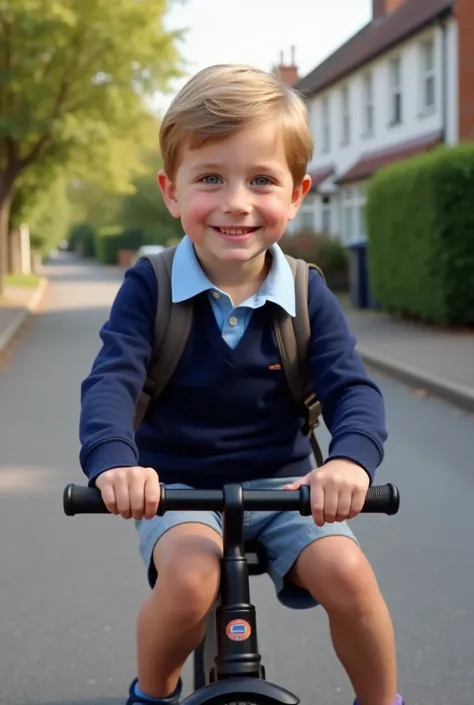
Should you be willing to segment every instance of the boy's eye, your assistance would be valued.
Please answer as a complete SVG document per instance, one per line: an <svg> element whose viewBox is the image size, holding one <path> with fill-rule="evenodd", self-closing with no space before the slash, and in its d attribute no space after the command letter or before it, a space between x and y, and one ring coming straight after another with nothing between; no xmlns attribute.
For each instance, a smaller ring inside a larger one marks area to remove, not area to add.
<svg viewBox="0 0 474 705"><path fill-rule="evenodd" d="M266 186L272 183L272 181L269 177L265 176L258 176L252 181L258 186Z"/></svg>
<svg viewBox="0 0 474 705"><path fill-rule="evenodd" d="M199 181L206 184L211 185L215 185L219 183L220 179L220 177L214 174L210 174L212 175L206 175L200 178Z"/></svg>

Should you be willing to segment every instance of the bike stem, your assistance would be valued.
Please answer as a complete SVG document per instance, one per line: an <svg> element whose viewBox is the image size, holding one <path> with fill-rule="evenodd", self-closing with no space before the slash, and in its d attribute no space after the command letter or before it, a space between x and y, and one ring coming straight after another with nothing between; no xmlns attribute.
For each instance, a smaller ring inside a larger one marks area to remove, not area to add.
<svg viewBox="0 0 474 705"><path fill-rule="evenodd" d="M223 557L221 563L220 605L216 611L217 653L215 661L217 680L240 676L265 678L264 668L261 664L261 656L258 652L255 606L250 603L250 594L248 568L244 550L244 513L243 490L241 485L233 484L224 486L223 535Z"/></svg>

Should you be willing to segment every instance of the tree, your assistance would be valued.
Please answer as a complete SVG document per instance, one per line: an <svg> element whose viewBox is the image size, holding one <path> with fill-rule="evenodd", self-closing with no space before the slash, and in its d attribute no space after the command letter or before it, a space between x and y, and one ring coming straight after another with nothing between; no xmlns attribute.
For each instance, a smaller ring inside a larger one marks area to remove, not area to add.
<svg viewBox="0 0 474 705"><path fill-rule="evenodd" d="M130 174L139 167L139 159L130 159L130 147L133 142L139 146L143 133L148 133L152 120L148 99L154 92L167 90L170 79L180 75L180 58L176 43L182 34L164 29L163 18L168 9L168 0L80 0L0 0L0 294L7 260L7 237L11 207L20 177L35 164L42 162L50 168L72 164L77 175L92 171L123 189L128 184Z"/></svg>
<svg viewBox="0 0 474 705"><path fill-rule="evenodd" d="M74 225L88 226L94 230L107 226L121 226L129 230L136 230L144 234L144 238L148 244L164 244L171 239L183 236L180 220L171 216L162 198L157 182L157 172L162 166L162 161L156 146L157 125L149 144L148 149L143 153L140 170L134 175L126 192L104 188L92 179L76 180L69 185L69 198L71 209L72 232L76 232Z"/></svg>
<svg viewBox="0 0 474 705"><path fill-rule="evenodd" d="M183 233L180 220L172 217L164 202L157 183L157 171L162 168L161 157L152 153L145 156L144 161L145 173L135 177L132 183L133 191L122 196L119 208L119 222L128 228L140 230L144 233L147 243L165 245L170 238L182 237Z"/></svg>
<svg viewBox="0 0 474 705"><path fill-rule="evenodd" d="M18 180L12 203L10 218L10 225L9 250L12 246L14 231L23 223L28 223L30 230L32 248L42 254L45 254L67 236L70 217L70 207L67 191L67 177L65 171L58 169L53 172L49 169L45 168L45 164L40 161L23 173ZM9 253L10 263L17 262L12 249Z"/></svg>

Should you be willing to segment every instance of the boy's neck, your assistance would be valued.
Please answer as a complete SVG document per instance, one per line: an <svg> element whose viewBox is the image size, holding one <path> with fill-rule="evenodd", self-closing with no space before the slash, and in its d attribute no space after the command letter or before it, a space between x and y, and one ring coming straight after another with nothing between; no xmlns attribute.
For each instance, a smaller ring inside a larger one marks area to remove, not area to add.
<svg viewBox="0 0 474 705"><path fill-rule="evenodd" d="M238 265L235 263L215 263L209 262L196 251L201 267L214 286L230 296L235 307L243 301L254 294L259 290L270 270L271 266L271 256L267 256L267 252L262 253L248 262Z"/></svg>

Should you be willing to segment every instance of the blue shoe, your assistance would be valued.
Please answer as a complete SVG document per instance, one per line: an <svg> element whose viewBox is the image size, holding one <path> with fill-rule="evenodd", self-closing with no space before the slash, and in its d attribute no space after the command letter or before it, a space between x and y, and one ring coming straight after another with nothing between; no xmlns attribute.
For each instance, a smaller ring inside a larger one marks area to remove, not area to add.
<svg viewBox="0 0 474 705"><path fill-rule="evenodd" d="M155 703L161 703L164 705L179 705L179 700L182 690L182 682L180 678L176 690L172 695L165 698L154 699L137 695L136 691L136 687L138 684L138 680L136 677L132 682L129 688L129 696L125 705L152 705Z"/></svg>

